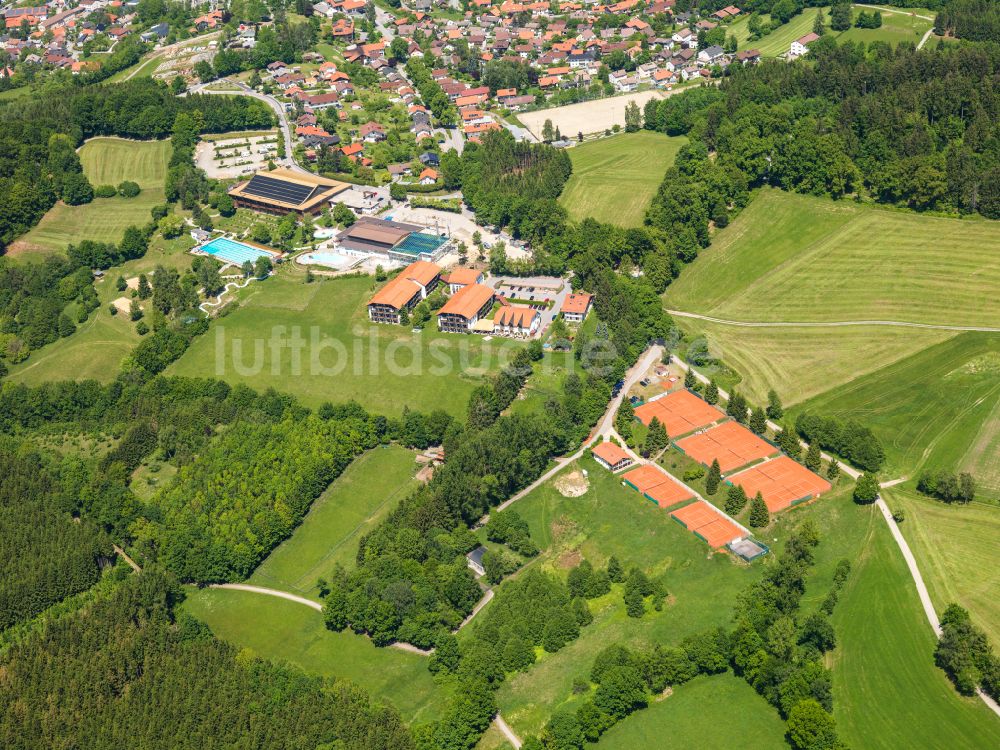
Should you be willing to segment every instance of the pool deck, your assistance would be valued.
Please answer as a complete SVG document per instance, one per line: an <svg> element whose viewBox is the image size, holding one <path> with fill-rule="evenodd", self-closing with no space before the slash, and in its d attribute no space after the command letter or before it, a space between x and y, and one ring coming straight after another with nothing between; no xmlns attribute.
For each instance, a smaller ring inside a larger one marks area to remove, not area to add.
<svg viewBox="0 0 1000 750"><path fill-rule="evenodd" d="M223 267L234 265L238 265L236 262L220 258L216 255L203 250L203 247L219 239L225 239L235 243L241 244L271 255L273 259L282 259L286 253L250 240L246 240L233 237L228 234L221 234L198 244L189 251L191 254L212 257L223 263Z"/></svg>

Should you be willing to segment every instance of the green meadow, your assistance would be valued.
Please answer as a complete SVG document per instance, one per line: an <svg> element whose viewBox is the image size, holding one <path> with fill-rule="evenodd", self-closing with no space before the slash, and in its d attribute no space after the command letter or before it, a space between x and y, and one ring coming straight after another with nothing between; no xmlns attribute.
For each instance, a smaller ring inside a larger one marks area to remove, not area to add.
<svg viewBox="0 0 1000 750"><path fill-rule="evenodd" d="M887 479L903 475L914 477L923 469L969 470L975 475L983 498L1000 499L1000 461L996 450L1000 437L1000 334L962 333L869 374L831 389L796 406L794 410L857 419L875 431L885 450L888 461L882 473Z"/></svg>
<svg viewBox="0 0 1000 750"><path fill-rule="evenodd" d="M170 151L169 141L134 141L117 138L103 137L90 139L78 150L85 173L92 185L117 184L126 179L140 184L141 193L133 198L96 198L86 205L70 206L60 202L50 209L37 225L11 245L10 254L15 255L64 251L67 245L85 239L106 242L118 242L129 225L145 225L150 219L150 208L164 202L164 183Z"/></svg>
<svg viewBox="0 0 1000 750"><path fill-rule="evenodd" d="M950 603L957 603L968 609L975 623L987 632L995 647L1000 649L1000 598L995 594L1000 588L1000 571L995 562L997 541L1000 537L1000 507L977 502L966 505L951 505L921 495L905 485L883 490L883 495L892 510L902 510L906 516L900 527L916 558L936 609L942 612Z"/></svg>
<svg viewBox="0 0 1000 750"><path fill-rule="evenodd" d="M360 538L379 523L417 483L414 477L416 465L413 452L394 445L389 447L373 449L354 461L311 506L310 510L292 536L275 549L252 574L250 583L318 598L315 583L318 578L324 577L328 580L336 565L353 568Z"/></svg>
<svg viewBox="0 0 1000 750"><path fill-rule="evenodd" d="M366 689L377 699L395 705L406 722L432 721L446 701L445 689L435 683L427 668L426 657L393 648L376 648L367 637L347 632L337 633L326 629L321 614L301 604L269 596L244 591L206 588L189 590L184 609L207 624L216 636L241 648L250 649L256 656L297 666L309 674L349 680Z"/></svg>
<svg viewBox="0 0 1000 750"><path fill-rule="evenodd" d="M306 284L304 274L290 270L240 292L238 309L214 322L210 330L195 340L187 352L167 370L168 374L219 378L261 389L271 387L293 394L308 406L354 399L371 411L398 417L405 407L427 411L441 408L456 416L464 416L469 396L489 372L495 371L521 344L508 340L483 341L481 337L439 333L431 326L417 334L407 327L373 324L368 321L366 303L377 286L370 276L329 279Z"/></svg>
<svg viewBox="0 0 1000 750"><path fill-rule="evenodd" d="M1000 297L994 293L1000 284L1000 224L990 221L943 218L763 189L748 206L679 277L664 294L668 308L748 322L822 322L884 320L949 325L1000 327Z"/></svg>
<svg viewBox="0 0 1000 750"><path fill-rule="evenodd" d="M687 137L672 137L650 131L641 131L634 133L626 133L585 143L569 149L573 172L559 199L574 221L589 218L625 227L638 227L642 225L645 212L666 171L673 163L677 153L687 141Z"/></svg>

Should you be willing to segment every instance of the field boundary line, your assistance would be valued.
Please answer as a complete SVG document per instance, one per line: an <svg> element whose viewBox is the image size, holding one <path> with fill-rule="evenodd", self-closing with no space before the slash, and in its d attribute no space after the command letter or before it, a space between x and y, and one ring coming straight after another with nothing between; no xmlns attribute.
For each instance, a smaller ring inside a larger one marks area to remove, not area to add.
<svg viewBox="0 0 1000 750"><path fill-rule="evenodd" d="M1000 327L980 326L970 326L922 323L907 321L877 320L829 321L739 321L684 311L668 309L667 313L673 316L700 320L722 325L751 328L818 328L875 326L890 327L899 327L960 332L1000 333Z"/></svg>

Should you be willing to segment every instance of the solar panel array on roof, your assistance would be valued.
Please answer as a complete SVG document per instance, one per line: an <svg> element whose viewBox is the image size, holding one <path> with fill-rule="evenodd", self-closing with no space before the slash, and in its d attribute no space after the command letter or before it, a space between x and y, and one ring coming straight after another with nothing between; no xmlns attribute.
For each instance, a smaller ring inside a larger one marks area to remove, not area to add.
<svg viewBox="0 0 1000 750"><path fill-rule="evenodd" d="M300 184L277 179L256 173L242 190L245 195L251 195L278 201L294 205L301 205L313 194L314 186Z"/></svg>

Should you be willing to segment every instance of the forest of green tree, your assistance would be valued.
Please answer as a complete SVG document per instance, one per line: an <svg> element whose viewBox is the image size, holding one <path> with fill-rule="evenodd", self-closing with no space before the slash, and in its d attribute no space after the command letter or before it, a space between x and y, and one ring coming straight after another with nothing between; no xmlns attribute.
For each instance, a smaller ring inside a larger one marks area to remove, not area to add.
<svg viewBox="0 0 1000 750"><path fill-rule="evenodd" d="M215 639L204 625L176 609L183 596L175 581L163 574L148 571L136 576L128 573L113 588L77 610L53 619L0 655L0 745L11 750L76 747L93 749L178 750L182 748L279 748L313 750L320 747L364 750L414 747L411 735L394 710L374 704L358 687L305 676L301 671L273 665Z"/></svg>
<svg viewBox="0 0 1000 750"><path fill-rule="evenodd" d="M810 48L809 62L792 64L776 61L734 70L720 85L650 104L645 107L645 128L673 134L687 133L692 140L669 171L648 213L650 226L669 232L691 231L697 247L706 245L708 224L745 201L746 189L767 184L798 192L839 197L855 193L875 201L922 210L977 213L1000 219L1000 97L992 83L1000 68L1000 47L947 45L919 51L908 45L834 43L830 38Z"/></svg>

